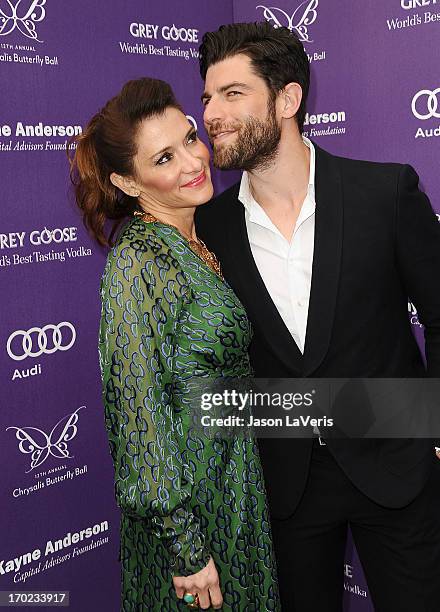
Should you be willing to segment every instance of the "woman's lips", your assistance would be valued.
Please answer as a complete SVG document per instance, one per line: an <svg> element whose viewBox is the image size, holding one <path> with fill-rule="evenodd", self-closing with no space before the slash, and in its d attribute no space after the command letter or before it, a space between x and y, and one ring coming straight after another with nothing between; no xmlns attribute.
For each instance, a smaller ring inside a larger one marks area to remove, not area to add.
<svg viewBox="0 0 440 612"><path fill-rule="evenodd" d="M196 187L204 183L206 179L206 174L204 170L203 170L201 174L191 181L186 184L182 185L182 187L190 187L188 188Z"/></svg>

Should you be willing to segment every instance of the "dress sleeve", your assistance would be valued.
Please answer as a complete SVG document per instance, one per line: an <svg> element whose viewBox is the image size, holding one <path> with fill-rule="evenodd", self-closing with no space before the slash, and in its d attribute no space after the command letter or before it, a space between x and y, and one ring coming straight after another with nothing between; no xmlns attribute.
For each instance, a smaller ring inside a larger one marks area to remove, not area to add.
<svg viewBox="0 0 440 612"><path fill-rule="evenodd" d="M99 352L106 425L115 472L115 490L117 504L125 514L143 520L148 530L163 540L170 554L170 570L173 575L190 575L203 569L211 557L205 545L205 537L198 518L191 510L191 483L184 478L185 468L177 440L183 436L180 421L173 408L172 366L175 349L175 328L184 297L189 290L187 282L171 252L153 243L149 248L143 243L134 248L133 244L116 247L110 252L101 282L101 318L99 334Z"/></svg>

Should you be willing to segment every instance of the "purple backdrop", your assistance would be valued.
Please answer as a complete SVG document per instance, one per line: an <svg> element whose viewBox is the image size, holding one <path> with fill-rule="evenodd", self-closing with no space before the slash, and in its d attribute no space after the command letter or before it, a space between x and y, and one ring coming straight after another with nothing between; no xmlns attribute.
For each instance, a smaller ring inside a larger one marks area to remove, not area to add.
<svg viewBox="0 0 440 612"><path fill-rule="evenodd" d="M104 426L97 352L99 305L99 281L106 254L87 237L70 195L65 145L69 136L80 131L92 114L129 79L151 74L171 82L187 113L201 126L200 82L196 52L203 33L226 22L268 20L297 30L311 59L312 79L307 134L330 152L373 160L409 162L415 166L437 212L440 212L437 172L440 133L439 76L434 54L440 26L440 8L428 0L419 8L410 0L363 3L350 0L276 0L276 4L261 5L258 0L203 0L156 2L145 0L55 0L0 0L0 149L3 208L0 230L0 273L2 293L2 324L0 335L3 392L0 419L0 459L4 467L0 497L2 516L0 564L0 590L70 590L70 608L76 612L119 609L118 515L113 496L113 473ZM362 570L350 542L345 565L346 611L359 612L372 610ZM214 177L218 193L238 178L233 172ZM421 332L414 306L409 305L411 320L421 342ZM67 433L67 443L59 442Z"/></svg>

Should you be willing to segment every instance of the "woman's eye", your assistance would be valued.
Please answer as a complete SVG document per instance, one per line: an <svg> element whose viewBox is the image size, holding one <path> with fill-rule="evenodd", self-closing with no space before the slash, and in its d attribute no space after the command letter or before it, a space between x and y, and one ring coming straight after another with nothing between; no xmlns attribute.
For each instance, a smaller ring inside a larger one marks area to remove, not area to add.
<svg viewBox="0 0 440 612"><path fill-rule="evenodd" d="M166 154L162 155L156 163L156 165L161 165L169 161L172 157L170 153L164 153Z"/></svg>
<svg viewBox="0 0 440 612"><path fill-rule="evenodd" d="M188 137L188 143L196 142L198 137L196 131L193 131Z"/></svg>

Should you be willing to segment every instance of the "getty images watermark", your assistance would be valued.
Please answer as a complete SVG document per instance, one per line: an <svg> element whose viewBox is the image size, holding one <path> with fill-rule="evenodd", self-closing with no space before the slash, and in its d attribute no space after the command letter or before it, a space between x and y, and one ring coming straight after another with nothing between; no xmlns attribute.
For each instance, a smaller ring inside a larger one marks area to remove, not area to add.
<svg viewBox="0 0 440 612"><path fill-rule="evenodd" d="M361 378L327 379L231 379L201 379L184 384L182 403L186 406L194 427L208 436L218 435L222 437L255 435L264 438L306 438L320 435L325 438L431 438L440 439L440 379L383 379ZM192 395L188 401L188 387L191 387Z"/></svg>
<svg viewBox="0 0 440 612"><path fill-rule="evenodd" d="M250 390L245 392L241 392L234 389L226 389L220 392L206 392L202 394L200 406L202 411L214 412L217 414L201 414L200 422L203 427L228 428L232 427L275 428L294 427L298 428L333 427L333 419L326 416L316 418L309 414L299 414L295 416L289 412L297 408L305 408L312 407L316 389L306 393L296 392L272 392L258 392ZM286 411L286 414L279 417L263 416L256 416L255 411L259 409L273 409ZM217 416L218 408L221 412L230 411L237 411L237 414L229 414L222 416Z"/></svg>

